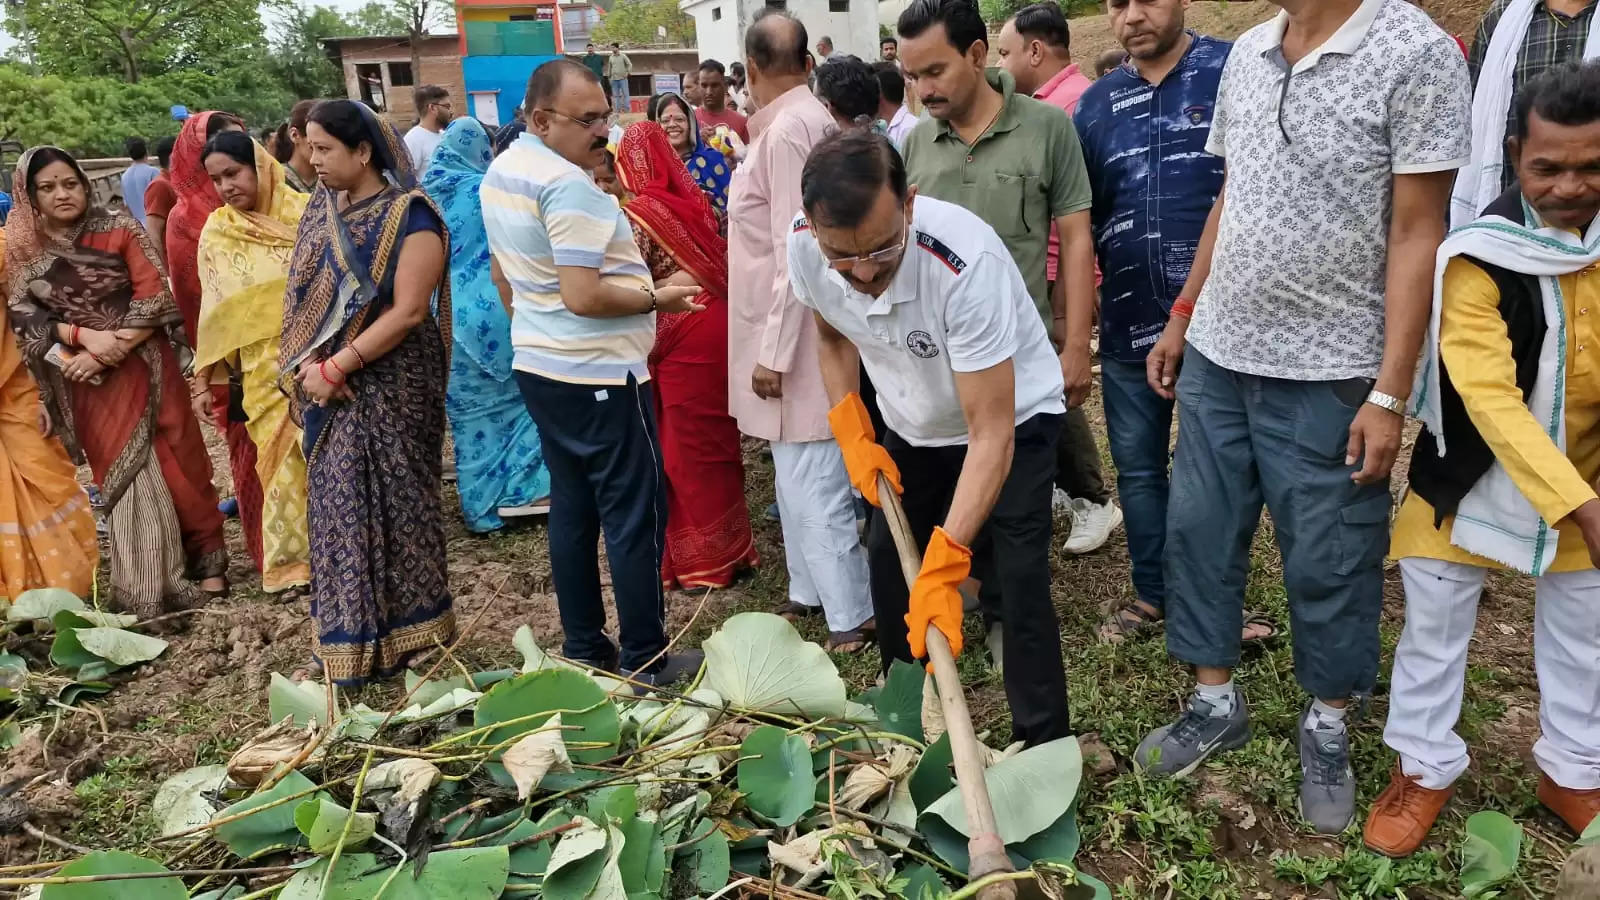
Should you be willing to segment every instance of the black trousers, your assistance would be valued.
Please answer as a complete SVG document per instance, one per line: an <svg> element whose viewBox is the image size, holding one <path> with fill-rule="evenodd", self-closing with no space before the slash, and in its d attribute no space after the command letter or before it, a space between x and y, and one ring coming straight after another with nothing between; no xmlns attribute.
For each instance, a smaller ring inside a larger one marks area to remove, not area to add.
<svg viewBox="0 0 1600 900"><path fill-rule="evenodd" d="M986 593L993 591L1002 612L1005 687L1012 714L1014 737L1032 746L1071 734L1058 620L1051 601L1049 557L1052 538L1051 486L1055 475L1056 445L1061 429L1061 415L1042 413L1017 426L1012 467L993 510L974 543L973 576L983 581ZM944 522L967 451L966 445L940 448L913 447L891 431L882 442L901 471L905 512L920 550L926 547L934 528ZM910 599L893 539L882 510L874 510L867 540L878 641L885 667L894 659L912 661L904 621Z"/></svg>
<svg viewBox="0 0 1600 900"><path fill-rule="evenodd" d="M616 651L604 632L606 618L599 573L598 542L603 530L612 578L621 641L620 666L635 671L666 647L665 608L661 571L665 542L666 496L650 386L632 380L625 386L597 386L561 382L517 371L517 383L539 433L551 480L549 531L551 567L564 634L563 656L591 661L607 661Z"/></svg>

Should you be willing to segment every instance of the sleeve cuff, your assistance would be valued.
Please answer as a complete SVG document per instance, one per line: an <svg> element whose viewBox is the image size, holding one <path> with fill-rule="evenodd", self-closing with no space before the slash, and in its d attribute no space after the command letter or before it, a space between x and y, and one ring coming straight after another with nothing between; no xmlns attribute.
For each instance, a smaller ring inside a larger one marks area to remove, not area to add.
<svg viewBox="0 0 1600 900"><path fill-rule="evenodd" d="M1391 166L1391 174L1400 175L1423 174L1458 170L1469 164L1471 160L1469 156L1446 161L1403 163L1397 163Z"/></svg>

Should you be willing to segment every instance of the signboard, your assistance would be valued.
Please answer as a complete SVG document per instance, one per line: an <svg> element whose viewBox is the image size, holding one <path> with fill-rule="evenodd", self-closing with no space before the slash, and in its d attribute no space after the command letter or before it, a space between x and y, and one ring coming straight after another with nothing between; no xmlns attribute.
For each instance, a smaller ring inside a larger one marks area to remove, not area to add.
<svg viewBox="0 0 1600 900"><path fill-rule="evenodd" d="M485 125L491 127L497 127L501 124L498 112L498 91L474 91L469 93L472 104L473 115Z"/></svg>
<svg viewBox="0 0 1600 900"><path fill-rule="evenodd" d="M681 93L681 76L677 73L667 73L657 72L652 74L652 94L658 94L670 92Z"/></svg>

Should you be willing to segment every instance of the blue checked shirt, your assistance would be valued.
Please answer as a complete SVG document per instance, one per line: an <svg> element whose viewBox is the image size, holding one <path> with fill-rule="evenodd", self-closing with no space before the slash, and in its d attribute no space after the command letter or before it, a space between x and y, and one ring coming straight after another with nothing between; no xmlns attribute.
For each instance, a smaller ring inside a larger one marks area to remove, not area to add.
<svg viewBox="0 0 1600 900"><path fill-rule="evenodd" d="M1126 63L1094 82L1078 104L1075 119L1093 192L1092 218L1097 258L1101 270L1100 353L1111 360L1142 362L1165 327L1171 307L1188 276L1207 218L1224 181L1224 159L1206 152L1221 75L1232 44L1192 33L1192 44L1174 70L1157 87L1150 84Z"/></svg>

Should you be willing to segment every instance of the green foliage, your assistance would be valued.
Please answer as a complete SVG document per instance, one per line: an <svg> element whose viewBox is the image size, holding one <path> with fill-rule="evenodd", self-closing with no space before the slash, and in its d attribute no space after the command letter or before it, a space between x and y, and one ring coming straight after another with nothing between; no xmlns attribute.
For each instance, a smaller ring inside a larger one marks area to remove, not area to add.
<svg viewBox="0 0 1600 900"><path fill-rule="evenodd" d="M979 0L980 12L985 22L997 29L1004 22L1033 0ZM1059 4L1068 17L1095 14L1102 11L1100 0L1059 0Z"/></svg>
<svg viewBox="0 0 1600 900"><path fill-rule="evenodd" d="M241 116L256 128L282 119L295 98L291 92L256 72L240 69L213 75L198 71L175 72L130 83L107 77L66 78L57 76L34 77L15 65L0 65L0 139L16 140L27 146L55 144L81 157L121 156L126 137L138 135L149 139L176 134L180 124L170 118L170 106L181 103L192 109L224 109Z"/></svg>
<svg viewBox="0 0 1600 900"><path fill-rule="evenodd" d="M681 11L677 0L619 0L592 33L592 39L598 46L620 41L625 47L665 43L693 46L696 40L693 18ZM666 28L665 40L659 35L658 28Z"/></svg>
<svg viewBox="0 0 1600 900"><path fill-rule="evenodd" d="M1470 898L1498 896L1497 888L1509 881L1515 873L1520 856L1523 828L1505 814L1495 811L1480 811L1469 817L1466 823L1462 851L1461 881L1463 896Z"/></svg>
<svg viewBox="0 0 1600 900"><path fill-rule="evenodd" d="M173 3L162 0L26 0L7 4L7 30L20 38L21 49L47 73L71 77L117 76L130 83L162 72L196 68L214 73L219 68L262 49L265 43L258 0L187 0Z"/></svg>

